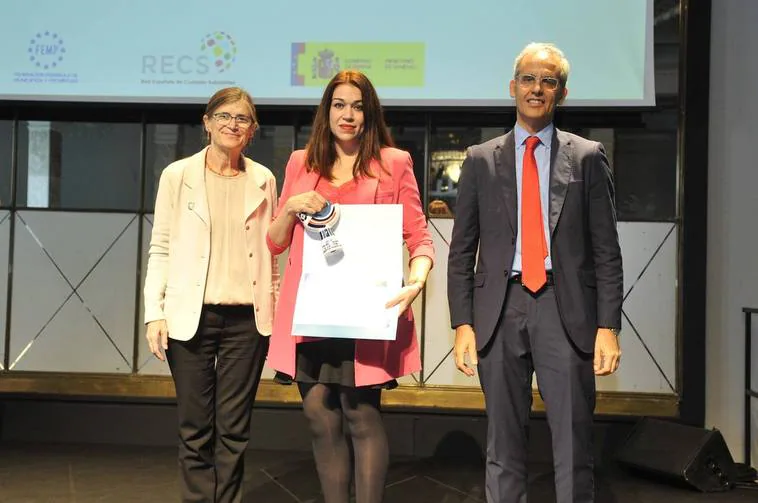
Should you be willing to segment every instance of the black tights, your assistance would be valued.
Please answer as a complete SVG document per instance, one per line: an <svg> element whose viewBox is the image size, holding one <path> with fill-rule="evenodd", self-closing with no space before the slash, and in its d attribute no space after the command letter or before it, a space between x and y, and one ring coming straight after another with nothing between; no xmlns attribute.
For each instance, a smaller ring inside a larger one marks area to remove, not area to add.
<svg viewBox="0 0 758 503"><path fill-rule="evenodd" d="M351 471L350 452L343 430L343 416L346 421L347 429L352 441L355 461L354 471L356 503L382 503L389 456L387 438L379 409L381 389L359 389L328 384L297 383L302 398L305 415L309 422L313 437L313 451L325 503L349 503Z"/></svg>

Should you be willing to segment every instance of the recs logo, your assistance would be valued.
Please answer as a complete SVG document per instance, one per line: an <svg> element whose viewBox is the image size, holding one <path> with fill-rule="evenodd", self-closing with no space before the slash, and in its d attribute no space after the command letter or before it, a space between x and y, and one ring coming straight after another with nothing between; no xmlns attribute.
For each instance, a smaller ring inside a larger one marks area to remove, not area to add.
<svg viewBox="0 0 758 503"><path fill-rule="evenodd" d="M174 75L178 74L187 75L191 74L204 75L211 72L224 73L232 67L236 59L238 49L235 41L231 35L225 32L217 31L206 35L202 38L198 54L193 55L189 54L173 55L142 55L142 75Z"/></svg>

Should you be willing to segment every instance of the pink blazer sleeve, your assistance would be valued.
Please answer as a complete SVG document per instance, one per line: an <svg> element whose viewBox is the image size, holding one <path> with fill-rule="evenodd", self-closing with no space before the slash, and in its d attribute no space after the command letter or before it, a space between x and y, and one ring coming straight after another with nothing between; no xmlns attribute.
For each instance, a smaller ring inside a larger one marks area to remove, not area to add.
<svg viewBox="0 0 758 503"><path fill-rule="evenodd" d="M393 175L398 202L403 205L403 237L409 251L410 259L420 256L428 256L434 264L435 254L431 234L428 229L426 217L422 208L419 190L413 170L412 160L410 154L404 151L394 150Z"/></svg>
<svg viewBox="0 0 758 503"><path fill-rule="evenodd" d="M278 205L274 213L273 218L275 219L283 209L284 205L292 194L292 188L296 181L304 166L304 151L296 151L291 154L285 169L285 176L281 195L279 199ZM278 255L282 253L289 247L292 237L291 232L286 243L277 244L272 241L268 233L266 234L266 242L270 252L274 255Z"/></svg>

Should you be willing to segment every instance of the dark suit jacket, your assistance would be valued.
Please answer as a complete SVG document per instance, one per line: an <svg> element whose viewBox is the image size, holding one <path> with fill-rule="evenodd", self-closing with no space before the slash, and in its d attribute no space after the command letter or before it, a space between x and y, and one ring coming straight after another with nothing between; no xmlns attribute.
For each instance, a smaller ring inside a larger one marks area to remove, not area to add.
<svg viewBox="0 0 758 503"><path fill-rule="evenodd" d="M559 313L570 338L579 349L587 353L593 353L597 327L620 328L623 291L622 261L617 231L612 176L602 144L556 129L553 136L551 151L549 223L551 235L551 256ZM475 329L478 350L483 349L494 333L504 305L516 244L518 212L514 136L512 132L469 149L461 171L448 264L448 296L452 327L470 323Z"/></svg>

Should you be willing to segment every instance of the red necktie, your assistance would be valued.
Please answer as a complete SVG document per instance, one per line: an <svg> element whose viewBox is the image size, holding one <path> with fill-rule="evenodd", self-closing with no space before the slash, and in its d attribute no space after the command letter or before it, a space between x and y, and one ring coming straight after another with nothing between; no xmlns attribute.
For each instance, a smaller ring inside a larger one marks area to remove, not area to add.
<svg viewBox="0 0 758 503"><path fill-rule="evenodd" d="M523 159L522 190L521 208L522 212L521 223L522 283L526 288L533 292L537 292L546 282L546 273L544 263L547 253L547 247L544 234L544 228L541 208L539 180L537 164L534 154L535 148L540 142L538 137L530 136L526 141L526 149Z"/></svg>

